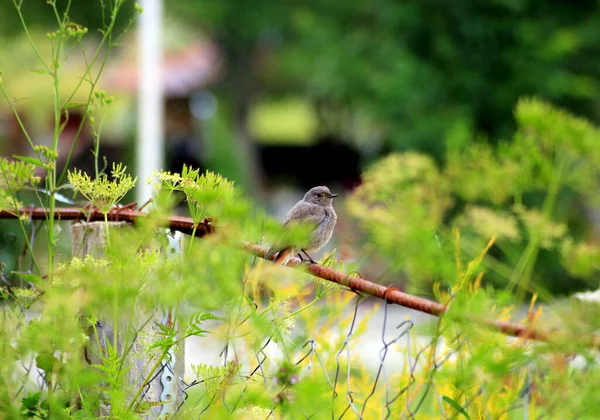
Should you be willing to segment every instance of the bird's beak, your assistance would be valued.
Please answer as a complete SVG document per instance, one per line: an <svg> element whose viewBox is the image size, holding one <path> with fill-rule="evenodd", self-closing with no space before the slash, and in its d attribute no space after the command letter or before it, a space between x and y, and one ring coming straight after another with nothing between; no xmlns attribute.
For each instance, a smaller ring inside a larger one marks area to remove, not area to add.
<svg viewBox="0 0 600 420"><path fill-rule="evenodd" d="M330 194L330 197L328 198L333 198L338 197L338 194Z"/></svg>

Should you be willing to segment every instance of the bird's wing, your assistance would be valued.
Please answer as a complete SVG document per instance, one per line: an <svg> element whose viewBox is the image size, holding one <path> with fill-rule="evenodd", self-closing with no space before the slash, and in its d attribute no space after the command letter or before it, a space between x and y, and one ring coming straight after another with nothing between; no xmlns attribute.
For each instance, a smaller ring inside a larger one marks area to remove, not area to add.
<svg viewBox="0 0 600 420"><path fill-rule="evenodd" d="M321 208L313 204L300 201L289 212L282 226L285 231L291 224L300 223L304 225L314 226L316 228L323 220L326 216L324 211L321 211ZM278 253L280 254L277 259L284 253L282 252L291 250L290 244L276 243L271 246L266 255L266 258L271 258ZM309 214L311 211L317 214ZM317 207L316 211L313 207Z"/></svg>
<svg viewBox="0 0 600 420"><path fill-rule="evenodd" d="M292 208L288 214L286 219L283 224L283 228L286 229L291 224L296 223L300 223L317 227L322 222L326 215L322 208L313 204L301 201Z"/></svg>

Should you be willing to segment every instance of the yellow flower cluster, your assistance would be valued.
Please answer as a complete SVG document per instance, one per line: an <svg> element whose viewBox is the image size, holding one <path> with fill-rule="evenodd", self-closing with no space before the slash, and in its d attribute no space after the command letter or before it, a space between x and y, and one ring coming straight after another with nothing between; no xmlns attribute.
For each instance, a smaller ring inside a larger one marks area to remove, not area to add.
<svg viewBox="0 0 600 420"><path fill-rule="evenodd" d="M113 179L109 180L107 175L104 174L93 180L92 180L88 174L76 169L72 172L68 171L68 180L81 194L103 213L107 214L115 205L121 201L128 191L134 187L137 181L137 177L133 178L129 175L125 173L126 169L122 164L114 164L111 173Z"/></svg>

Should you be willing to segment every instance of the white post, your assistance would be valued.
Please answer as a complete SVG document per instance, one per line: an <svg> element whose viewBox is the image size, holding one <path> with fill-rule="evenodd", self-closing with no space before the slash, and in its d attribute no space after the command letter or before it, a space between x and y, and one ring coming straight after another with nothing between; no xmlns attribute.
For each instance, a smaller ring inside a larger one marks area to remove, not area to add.
<svg viewBox="0 0 600 420"><path fill-rule="evenodd" d="M108 343L116 348L119 356L123 356L125 349L130 346L129 354L125 359L125 366L129 366L124 375L128 388L134 391L143 386L143 393L135 403L144 403L148 411L138 417L142 419L167 419L173 417L185 398L181 379L185 371L185 362L184 345L176 354L174 349L170 350L167 358L161 361L160 374L150 378L152 366L157 362L157 355L148 352L148 346L161 339L158 323L177 322L170 319L170 312L157 307L151 322L146 322L151 315L148 311L136 310L132 317L127 308L124 312L128 315L126 319L116 320L116 326L97 313L99 320L93 329L87 326L86 332L90 338L84 356L87 363L94 365L102 365L102 357L107 357ZM72 255L83 260L88 255L101 259L105 254L107 226L104 222L92 222L72 224ZM182 258L181 250L183 243L183 235L179 233L173 235L167 233L168 246L162 251L167 258ZM111 408L104 399L100 402L99 415L103 418L111 418ZM118 228L127 229L132 227L125 222L108 222L113 234L118 233ZM146 378L151 379L147 385L142 386ZM175 281L178 279L172 278L164 281ZM133 393L128 396L133 398Z"/></svg>
<svg viewBox="0 0 600 420"><path fill-rule="evenodd" d="M137 187L136 200L140 205L152 197L152 186L147 184L146 180L153 170L163 169L164 163L164 114L162 60L162 19L163 9L162 0L141 0L140 4L144 12L139 16L138 37L139 92L138 97L138 135L136 151L138 180Z"/></svg>

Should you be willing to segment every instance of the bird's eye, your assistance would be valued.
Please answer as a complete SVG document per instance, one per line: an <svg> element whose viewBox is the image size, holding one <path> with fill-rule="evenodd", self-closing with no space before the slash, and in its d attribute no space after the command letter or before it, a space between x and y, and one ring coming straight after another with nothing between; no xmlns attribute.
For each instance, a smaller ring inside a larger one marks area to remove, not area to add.
<svg viewBox="0 0 600 420"><path fill-rule="evenodd" d="M320 198L324 195L322 193L318 193L317 196L318 197Z"/></svg>

